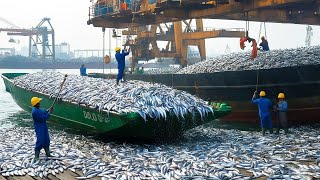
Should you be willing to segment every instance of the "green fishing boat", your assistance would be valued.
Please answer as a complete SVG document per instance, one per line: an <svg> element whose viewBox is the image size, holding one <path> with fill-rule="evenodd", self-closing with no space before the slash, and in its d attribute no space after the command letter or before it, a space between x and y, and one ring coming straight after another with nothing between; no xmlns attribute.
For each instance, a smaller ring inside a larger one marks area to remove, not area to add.
<svg viewBox="0 0 320 180"><path fill-rule="evenodd" d="M48 122L56 123L65 127L80 130L83 132L95 134L110 135L151 139L158 138L167 138L179 136L182 132L226 115L231 112L231 107L224 104L218 106L213 114L211 113L205 118L201 120L200 115L196 114L195 116L189 115L184 119L180 119L173 115L168 115L167 120L158 120L148 119L146 121L137 113L129 113L121 114L114 112L99 111L76 103L67 102L59 100L55 105L54 110ZM42 108L49 108L55 99L43 94L25 89L18 86L14 85L13 80L14 78L25 74L26 73L3 73L2 77L4 81L7 93L9 92L17 104L23 109L30 112L32 108L30 104L30 99L35 96L42 98L41 105Z"/></svg>

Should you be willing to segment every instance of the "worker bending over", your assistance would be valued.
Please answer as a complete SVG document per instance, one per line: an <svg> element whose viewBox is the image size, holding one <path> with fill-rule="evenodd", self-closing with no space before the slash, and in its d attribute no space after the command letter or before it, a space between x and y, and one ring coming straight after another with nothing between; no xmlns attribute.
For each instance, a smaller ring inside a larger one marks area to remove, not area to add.
<svg viewBox="0 0 320 180"><path fill-rule="evenodd" d="M116 52L115 57L118 63L118 73L116 81L117 86L118 85L120 80L122 79L124 75L125 63L125 56L129 55L130 51L130 48L126 53L123 49L121 54L120 51L121 49L118 47L116 47L115 50Z"/></svg>
<svg viewBox="0 0 320 180"><path fill-rule="evenodd" d="M281 126L284 130L286 135L288 132L287 114L287 112L286 114L288 108L287 107L287 102L283 99L285 99L285 97L284 93L279 93L278 98L279 101L278 102L275 106L276 113L277 117L277 130L276 134L279 134Z"/></svg>
<svg viewBox="0 0 320 180"><path fill-rule="evenodd" d="M269 47L268 42L263 35L261 38L262 42L259 44L260 48L259 49L263 51L269 51Z"/></svg>
<svg viewBox="0 0 320 180"><path fill-rule="evenodd" d="M245 47L245 43L247 40L250 44L252 41L252 47L251 56L251 60L254 60L257 56L257 44L256 40L247 36L248 37L242 37L240 40L240 47L243 51L244 49L246 46Z"/></svg>
<svg viewBox="0 0 320 180"><path fill-rule="evenodd" d="M34 121L34 127L36 135L35 155L34 161L37 161L39 158L40 152L42 148L44 149L47 157L52 157L49 150L50 143L50 139L48 131L48 127L46 122L49 118L50 117L50 113L52 113L53 109L51 108L47 110L40 108L40 104L41 98L35 97L34 96L31 100L31 106L33 107L32 112L32 117Z"/></svg>
<svg viewBox="0 0 320 180"><path fill-rule="evenodd" d="M266 128L269 128L271 134L273 133L271 117L270 113L270 109L272 109L272 105L271 101L267 98L265 97L266 95L265 91L261 91L259 95L261 96L257 100L256 95L257 92L255 91L252 98L252 103L256 104L258 105L260 121L262 130L262 134L264 137Z"/></svg>

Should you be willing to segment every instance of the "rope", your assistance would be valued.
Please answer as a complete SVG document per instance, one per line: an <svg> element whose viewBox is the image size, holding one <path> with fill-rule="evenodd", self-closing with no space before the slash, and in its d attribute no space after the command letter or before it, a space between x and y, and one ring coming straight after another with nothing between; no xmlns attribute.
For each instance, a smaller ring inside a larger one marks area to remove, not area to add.
<svg viewBox="0 0 320 180"><path fill-rule="evenodd" d="M257 92L259 81L259 66L257 70L256 81L256 90Z"/></svg>
<svg viewBox="0 0 320 180"><path fill-rule="evenodd" d="M262 21L260 24L259 35L257 40L258 40L257 44L259 44L261 35L262 27L262 23L263 25Z"/></svg>
<svg viewBox="0 0 320 180"><path fill-rule="evenodd" d="M264 22L264 26L265 34L265 38L268 39L267 36L266 23L267 22Z"/></svg>
<svg viewBox="0 0 320 180"><path fill-rule="evenodd" d="M246 22L246 37L249 37L249 28L250 28L248 16L248 12L245 12Z"/></svg>

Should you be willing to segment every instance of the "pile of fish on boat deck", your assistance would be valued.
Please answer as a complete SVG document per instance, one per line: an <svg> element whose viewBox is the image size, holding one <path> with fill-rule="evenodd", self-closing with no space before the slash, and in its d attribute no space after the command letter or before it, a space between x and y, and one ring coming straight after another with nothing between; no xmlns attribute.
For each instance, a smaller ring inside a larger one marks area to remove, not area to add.
<svg viewBox="0 0 320 180"><path fill-rule="evenodd" d="M84 77L86 76L69 75L59 97L63 101L71 102L79 104L83 104L91 108L97 109L100 111L124 113L138 112L146 122L148 117L157 120L167 118L168 113L171 113L180 119L184 119L186 115L191 114L199 113L202 118L206 117L209 113L213 113L213 109L204 101L194 96L183 91L177 90L161 84L153 84L148 82L138 81L129 81L118 86L115 86L115 80ZM63 74L55 72L42 72L40 73L28 74L14 78L14 84L25 89L45 94L51 97L55 97L58 95L60 84L64 78Z"/></svg>
<svg viewBox="0 0 320 180"><path fill-rule="evenodd" d="M287 67L305 65L320 64L320 46L313 46L311 47L305 47L293 49L276 50L272 50L267 52L259 52L258 56L254 61L250 60L250 52L233 53L231 54L220 56L219 57L200 62L182 69L176 74L178 74L210 73L228 71L235 71L261 69L266 69Z"/></svg>
<svg viewBox="0 0 320 180"><path fill-rule="evenodd" d="M146 74L185 74L208 73L231 71L252 70L259 69L266 69L287 67L294 66L307 65L320 64L320 46L312 46L310 47L303 47L294 49L272 50L268 52L259 52L257 57L254 61L250 60L250 52L243 52L233 53L212 58L206 60L189 66L180 70L169 68L154 69Z"/></svg>
<svg viewBox="0 0 320 180"><path fill-rule="evenodd" d="M153 69L147 70L143 73L145 74L169 74L178 72L180 69L179 67L166 67L164 68Z"/></svg>

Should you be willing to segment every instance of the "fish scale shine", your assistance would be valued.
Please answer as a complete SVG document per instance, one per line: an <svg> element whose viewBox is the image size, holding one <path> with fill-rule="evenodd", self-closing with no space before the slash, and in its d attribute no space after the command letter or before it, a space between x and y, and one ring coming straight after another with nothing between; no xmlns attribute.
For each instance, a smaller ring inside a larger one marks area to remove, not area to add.
<svg viewBox="0 0 320 180"><path fill-rule="evenodd" d="M145 121L148 119L166 119L168 114L175 114L179 119L183 119L188 114L198 112L203 119L207 116L209 112L213 113L213 109L206 104L206 102L184 91L176 90L161 84L138 81L129 81L126 83L116 87L113 80L107 79L93 78L73 75L69 75L59 96L60 100L86 105L86 106L100 111L124 113L138 112ZM40 73L28 74L14 78L14 84L25 89L42 93L47 95L52 98L56 97L59 91L59 87L64 75L60 73L52 72L42 72Z"/></svg>

